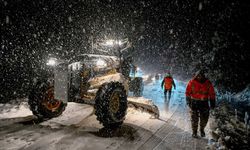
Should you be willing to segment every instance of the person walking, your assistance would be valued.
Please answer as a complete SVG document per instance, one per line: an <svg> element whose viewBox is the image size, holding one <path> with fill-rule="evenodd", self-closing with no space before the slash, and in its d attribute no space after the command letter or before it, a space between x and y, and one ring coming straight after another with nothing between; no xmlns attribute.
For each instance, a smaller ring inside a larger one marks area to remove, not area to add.
<svg viewBox="0 0 250 150"><path fill-rule="evenodd" d="M175 90L176 88L176 86L172 76L171 75L169 71L164 78L162 82L161 86L164 90L164 96L166 101L167 95L168 93L168 99L169 101L171 97L172 87L173 86Z"/></svg>
<svg viewBox="0 0 250 150"><path fill-rule="evenodd" d="M203 70L198 70L200 71L197 71L194 77L189 81L187 85L185 95L186 93L186 102L190 109L191 120L192 132L192 137L196 138L198 137L197 133L198 127L198 122L199 124L200 136L205 138L205 134L204 129L206 127L209 117L209 110L215 108L215 93L214 88L211 82L207 79Z"/></svg>

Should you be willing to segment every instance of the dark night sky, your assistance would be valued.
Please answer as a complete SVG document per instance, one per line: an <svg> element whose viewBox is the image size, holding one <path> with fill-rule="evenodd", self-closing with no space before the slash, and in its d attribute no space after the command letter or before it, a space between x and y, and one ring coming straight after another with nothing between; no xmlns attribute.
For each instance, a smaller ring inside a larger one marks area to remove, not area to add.
<svg viewBox="0 0 250 150"><path fill-rule="evenodd" d="M148 1L144 0L132 1L123 1L105 0L101 1L85 0L53 0L49 1L45 0L1 0L1 51L0 55L1 85L6 90L1 92L4 96L13 95L13 91L17 89L27 89L32 78L40 73L39 69L49 54L63 58L70 58L81 53L88 53L91 48L91 40L95 43L105 39L122 39L127 38L133 43L133 55L136 62L140 67L149 72L163 72L170 69L174 75L185 79L190 78L194 70L201 65L207 67L210 78L218 83L233 89L238 90L242 89L250 82L249 77L249 67L247 66L250 56L249 52L250 20L249 4L242 1L224 0L156 0Z"/></svg>

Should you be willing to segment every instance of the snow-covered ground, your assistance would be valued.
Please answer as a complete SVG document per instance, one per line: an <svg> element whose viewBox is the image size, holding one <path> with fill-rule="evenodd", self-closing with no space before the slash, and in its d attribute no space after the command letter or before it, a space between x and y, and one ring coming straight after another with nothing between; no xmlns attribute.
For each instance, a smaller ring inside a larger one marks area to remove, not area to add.
<svg viewBox="0 0 250 150"><path fill-rule="evenodd" d="M250 148L249 144L250 140L249 135L250 130L250 126L240 121L234 110L228 103L223 102L218 105L218 106L212 114L211 113L210 120L210 129L211 140L210 145L211 149L248 149ZM212 141L217 141L215 142Z"/></svg>
<svg viewBox="0 0 250 150"><path fill-rule="evenodd" d="M222 95L220 95L220 101L217 107L213 113L211 114L210 125L211 131L210 129L212 141L217 141L215 142L209 142L210 144L211 149L250 149L250 135L249 137L250 129L250 116L249 118L250 112L250 85L248 85L244 90L236 94L235 94L228 92Z"/></svg>
<svg viewBox="0 0 250 150"><path fill-rule="evenodd" d="M163 97L163 92L160 86L161 80L145 82L144 96L147 100L150 99L160 108L160 119L153 119L150 114L131 108L128 109L126 119L122 127L108 134L99 123L93 113L93 107L88 105L75 103L69 103L64 113L59 117L39 123L34 121L34 117L29 110L26 102L21 103L19 107L10 104L0 105L0 150L17 149L42 149L46 150L53 149L82 149L86 150L89 149L93 150L98 149L144 149L142 150L153 149L155 150L160 149L205 149L208 139L204 138L193 139L191 136L190 121L187 107L185 105L184 95L185 83L176 81L177 89L173 91L172 99L169 101L165 101ZM145 98L136 98L133 100L142 100Z"/></svg>
<svg viewBox="0 0 250 150"><path fill-rule="evenodd" d="M175 80L176 87L177 88L172 90L172 93L170 101L165 101L164 96L164 92L161 86L162 79L156 80L153 77L153 80L148 82L149 81L145 81L143 96L144 97L152 100L154 104L156 104L158 107L160 111L161 117L167 117L164 115L169 115L175 111L180 102L181 102L181 105L185 105L185 95L184 95L186 84L185 82L177 81Z"/></svg>
<svg viewBox="0 0 250 150"><path fill-rule="evenodd" d="M237 93L234 97L234 98L239 100L240 101L247 101L249 106L250 104L250 84L241 92Z"/></svg>

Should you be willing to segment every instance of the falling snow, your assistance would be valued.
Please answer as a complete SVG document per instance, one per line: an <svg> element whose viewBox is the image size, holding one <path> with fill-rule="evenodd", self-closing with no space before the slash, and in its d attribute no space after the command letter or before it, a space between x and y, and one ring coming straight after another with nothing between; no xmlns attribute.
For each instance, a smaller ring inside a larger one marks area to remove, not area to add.
<svg viewBox="0 0 250 150"><path fill-rule="evenodd" d="M10 22L9 16L6 16L6 24L9 24L9 20Z"/></svg>
<svg viewBox="0 0 250 150"><path fill-rule="evenodd" d="M52 76L54 68L46 65L48 60L52 57L65 62L74 61L79 55L88 54L107 55L132 59L134 67L141 69L147 76L152 76L170 71L177 80L184 83L192 78L194 73L202 68L215 87L220 102L226 101L231 107L239 112L239 121L244 122L244 114L249 111L250 75L249 69L250 55L249 50L250 28L250 6L248 1L218 0L182 1L178 0L170 1L143 0L137 1L122 1L108 0L104 1L68 0L47 1L37 0L32 2L24 0L13 1L1 0L1 25L0 78L0 107L13 101L19 104L18 100L27 98L36 82L47 79ZM236 138L231 135L223 135L220 141L216 141L214 144L222 143ZM147 92L146 97L152 99L156 95L151 95L152 90L160 91L154 87L150 89L145 89ZM235 122L228 120L228 127ZM228 112L218 112L219 115ZM0 146L3 138L0 137ZM216 133L220 133L218 128Z"/></svg>
<svg viewBox="0 0 250 150"><path fill-rule="evenodd" d="M200 1L199 5L198 9L200 10L198 11L201 11L203 7L203 5Z"/></svg>

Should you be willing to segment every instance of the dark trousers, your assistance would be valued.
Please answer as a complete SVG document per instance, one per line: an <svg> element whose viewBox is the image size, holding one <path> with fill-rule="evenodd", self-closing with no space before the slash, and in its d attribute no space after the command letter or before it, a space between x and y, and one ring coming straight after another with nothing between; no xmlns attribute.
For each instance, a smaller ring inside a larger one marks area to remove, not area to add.
<svg viewBox="0 0 250 150"><path fill-rule="evenodd" d="M191 123L193 132L197 132L198 127L198 123L200 127L200 130L204 130L205 126L206 127L209 117L209 108L208 101L191 100L190 111L191 119Z"/></svg>
<svg viewBox="0 0 250 150"><path fill-rule="evenodd" d="M171 95L171 93L172 89L166 89L164 90L164 94L165 100L167 98L167 94L168 94L168 98L170 101Z"/></svg>

